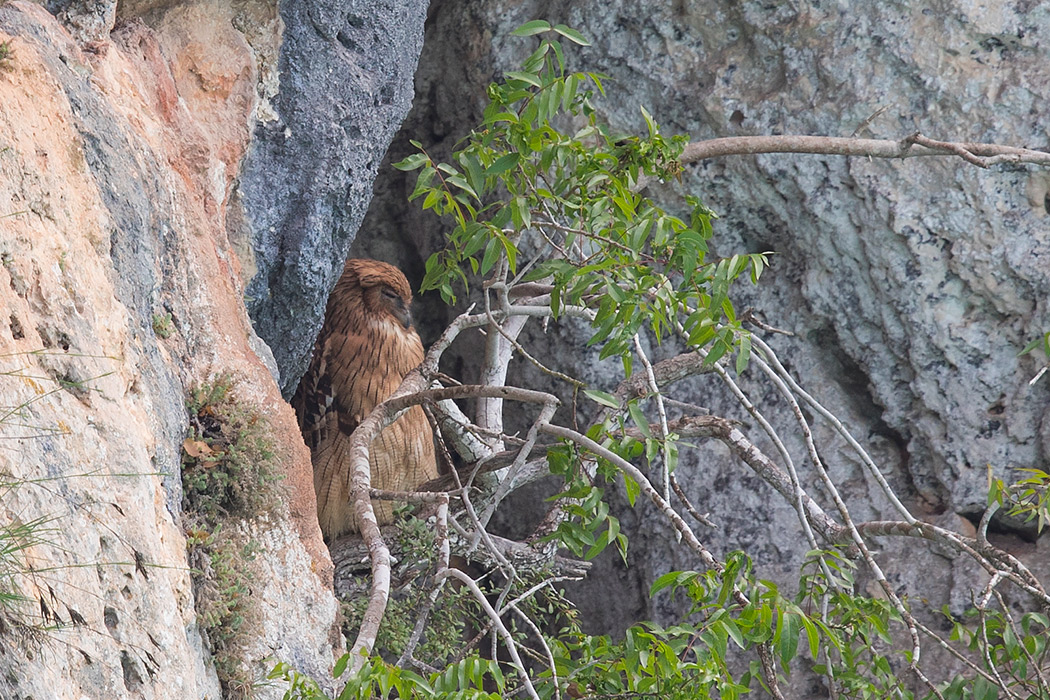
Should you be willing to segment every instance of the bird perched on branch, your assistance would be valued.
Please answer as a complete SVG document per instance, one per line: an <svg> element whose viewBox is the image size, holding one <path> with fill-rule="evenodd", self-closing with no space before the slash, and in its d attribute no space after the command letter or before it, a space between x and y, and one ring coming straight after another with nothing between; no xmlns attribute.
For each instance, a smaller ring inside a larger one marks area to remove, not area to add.
<svg viewBox="0 0 1050 700"><path fill-rule="evenodd" d="M398 387L406 374L421 363L424 355L421 342L410 321L411 289L404 275L394 266L374 260L351 259L329 298L324 321L308 371L304 375L292 400L306 444L311 448L319 521L324 538L329 541L345 533L360 531L350 500L349 438L352 432L377 404L389 397ZM370 446L371 487L396 491L410 490L438 475L431 427L421 406L413 406L381 433ZM372 501L380 525L392 521L392 502Z"/></svg>

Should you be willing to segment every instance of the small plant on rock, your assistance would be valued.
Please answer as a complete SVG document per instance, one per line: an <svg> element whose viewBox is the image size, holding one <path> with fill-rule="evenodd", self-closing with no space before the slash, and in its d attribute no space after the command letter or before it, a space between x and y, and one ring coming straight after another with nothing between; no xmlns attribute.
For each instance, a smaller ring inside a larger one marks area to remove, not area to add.
<svg viewBox="0 0 1050 700"><path fill-rule="evenodd" d="M172 336L175 331L173 320L171 313L165 313L163 314L154 314L152 317L152 327L156 335L162 339L167 339Z"/></svg>
<svg viewBox="0 0 1050 700"><path fill-rule="evenodd" d="M189 429L183 444L182 467L184 522L194 582L198 620L213 652L216 670L226 698L250 698L252 680L240 653L246 642L255 634L256 612L250 595L251 568L257 546L239 525L273 512L281 501L277 487L280 478L266 420L234 398L232 377L225 375L192 391L188 401Z"/></svg>

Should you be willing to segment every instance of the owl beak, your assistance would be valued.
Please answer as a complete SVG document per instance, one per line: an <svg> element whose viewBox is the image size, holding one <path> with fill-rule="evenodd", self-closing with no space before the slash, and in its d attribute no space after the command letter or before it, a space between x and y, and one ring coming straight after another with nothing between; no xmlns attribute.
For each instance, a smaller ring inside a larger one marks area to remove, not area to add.
<svg viewBox="0 0 1050 700"><path fill-rule="evenodd" d="M412 318L410 308L402 302L399 302L395 311L395 315L401 322L404 328L407 329L411 328L412 324Z"/></svg>

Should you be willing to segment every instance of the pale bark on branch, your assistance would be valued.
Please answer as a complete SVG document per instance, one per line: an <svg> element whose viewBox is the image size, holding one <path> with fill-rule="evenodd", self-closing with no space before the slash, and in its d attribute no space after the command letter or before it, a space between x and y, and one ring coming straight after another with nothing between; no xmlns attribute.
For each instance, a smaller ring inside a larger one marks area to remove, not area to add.
<svg viewBox="0 0 1050 700"><path fill-rule="evenodd" d="M937 156L958 156L976 166L984 168L1003 163L1050 165L1050 153L1036 150L991 144L940 141L927 138L918 132L899 140L797 135L741 136L690 142L679 159L684 164L725 156L783 153L788 154L815 154L897 159Z"/></svg>

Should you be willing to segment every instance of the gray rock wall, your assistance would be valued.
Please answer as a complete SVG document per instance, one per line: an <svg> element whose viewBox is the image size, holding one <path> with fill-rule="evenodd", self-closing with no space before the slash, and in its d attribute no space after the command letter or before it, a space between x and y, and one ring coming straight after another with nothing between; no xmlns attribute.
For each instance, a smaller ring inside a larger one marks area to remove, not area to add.
<svg viewBox="0 0 1050 700"><path fill-rule="evenodd" d="M286 396L290 396L309 360L327 300L370 201L373 181L388 144L412 103L412 78L421 46L426 4L423 0L358 2L324 0L316 2L287 2L280 4L284 31L279 63L281 88L273 100L274 118L258 122L234 198L244 215L233 222L231 236L247 241L256 256L245 298L257 331L273 350L281 371L280 384Z"/></svg>

